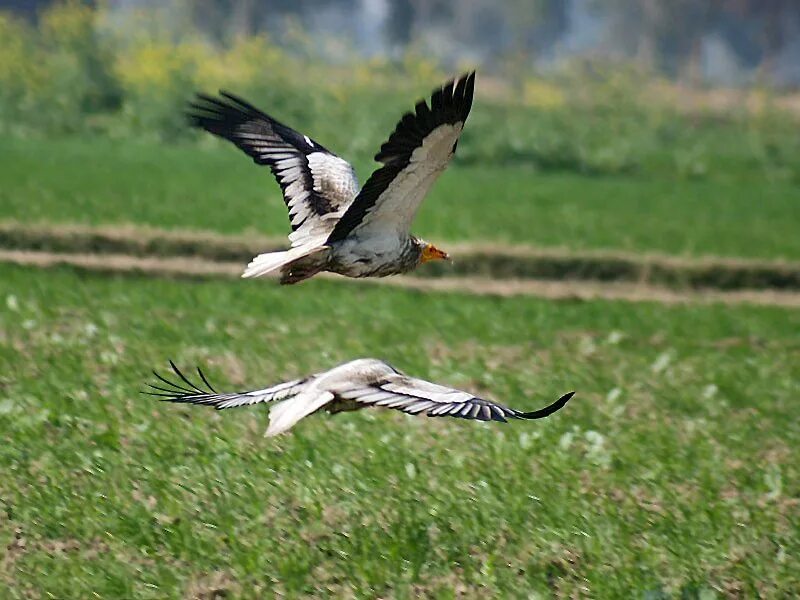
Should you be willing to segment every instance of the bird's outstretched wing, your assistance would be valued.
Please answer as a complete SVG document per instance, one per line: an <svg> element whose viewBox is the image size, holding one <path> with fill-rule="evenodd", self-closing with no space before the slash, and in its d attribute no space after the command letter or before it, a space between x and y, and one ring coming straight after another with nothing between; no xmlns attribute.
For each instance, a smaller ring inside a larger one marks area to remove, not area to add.
<svg viewBox="0 0 800 600"><path fill-rule="evenodd" d="M226 393L216 392L198 367L198 374L205 388L188 379L171 360L171 368L181 383L171 381L154 372L160 383L147 385L153 390L144 392L167 401L207 405L222 409L290 399L274 409L270 416L271 425L268 434L274 434L289 428L300 418L330 403L331 412L371 406L399 410L412 415L423 415L432 417L447 416L484 421L496 421L505 422L509 419L541 419L561 409L575 393L567 393L551 404L539 410L524 412L478 397L466 392L403 375L384 363L386 368L378 378L364 377L356 372L344 379L339 379L331 387L307 391L307 382L326 374L316 374L304 379L294 380L261 390Z"/></svg>
<svg viewBox="0 0 800 600"><path fill-rule="evenodd" d="M548 406L531 412L523 412L498 403L477 397L470 393L399 374L386 376L383 380L368 386L355 386L351 389L337 391L336 395L345 400L361 404L399 410L412 415L425 415L431 417L447 416L485 421L491 420L505 422L509 419L538 419L546 417L562 408L575 393L569 392Z"/></svg>
<svg viewBox="0 0 800 600"><path fill-rule="evenodd" d="M389 138L383 145L374 160L385 164L372 174L356 198L338 222L328 239L329 243L342 240L352 233L374 231L383 234L407 234L419 206L434 182L449 163L455 151L458 140L472 105L475 73L471 72L447 83L432 94L430 106L423 100L417 103L415 110L404 115Z"/></svg>
<svg viewBox="0 0 800 600"><path fill-rule="evenodd" d="M202 381L202 385L198 385L183 374L173 362L169 361L170 365L175 376L179 377L179 382L169 380L155 371L153 373L158 380L158 384L146 384L150 389L142 393L160 398L166 401L204 405L212 406L219 410L256 404L273 402L287 399L300 393L304 388L309 378L293 380L260 390L226 393L218 393L211 385L202 371L197 367L197 373Z"/></svg>
<svg viewBox="0 0 800 600"><path fill-rule="evenodd" d="M284 125L240 98L221 90L219 98L198 94L187 115L191 124L232 142L246 153L259 165L268 165L281 187L289 215L293 233L289 236L293 246L303 246L317 239L321 244L328 237L339 217L355 198L359 188L358 181L351 165L313 140Z"/></svg>

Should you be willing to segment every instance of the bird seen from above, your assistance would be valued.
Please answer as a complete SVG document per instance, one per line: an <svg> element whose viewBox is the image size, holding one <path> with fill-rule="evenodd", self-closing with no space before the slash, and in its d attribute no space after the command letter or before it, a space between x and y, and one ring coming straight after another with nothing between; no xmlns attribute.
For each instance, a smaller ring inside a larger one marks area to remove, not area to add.
<svg viewBox="0 0 800 600"><path fill-rule="evenodd" d="M472 105L475 75L472 71L432 92L430 104L419 100L413 112L405 113L374 159L381 164L361 188L350 164L307 136L295 131L232 94L221 91L219 98L199 94L187 113L191 124L234 143L260 165L268 165L280 185L289 214L292 231L289 250L262 254L253 258L242 277L253 277L279 271L282 284L296 283L325 270L350 277L378 277L409 272L424 262L449 258L447 253L410 233L410 227L418 208L434 182L450 162Z"/></svg>
<svg viewBox="0 0 800 600"><path fill-rule="evenodd" d="M273 436L288 430L304 417L322 410L333 413L356 410L371 406L400 410L408 414L433 417L446 416L468 419L505 422L509 419L541 419L561 409L575 393L567 393L549 406L530 412L522 412L462 391L407 376L381 360L366 358L344 363L329 370L259 390L220 393L215 390L201 370L197 371L204 387L199 386L184 375L171 360L170 365L179 381L171 381L154 371L159 383L148 385L150 390L143 392L166 401L212 406L218 410L256 404L277 402L270 411L266 436Z"/></svg>

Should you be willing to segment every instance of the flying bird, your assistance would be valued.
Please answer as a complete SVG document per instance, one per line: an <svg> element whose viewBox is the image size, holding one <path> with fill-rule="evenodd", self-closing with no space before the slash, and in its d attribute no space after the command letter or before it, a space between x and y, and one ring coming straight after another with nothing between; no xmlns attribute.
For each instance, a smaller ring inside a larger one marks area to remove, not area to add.
<svg viewBox="0 0 800 600"><path fill-rule="evenodd" d="M339 412L356 410L372 406L399 410L408 414L434 417L447 416L468 419L505 422L509 419L538 419L546 417L562 408L575 393L567 393L547 407L529 412L523 412L473 395L469 393L408 376L381 360L366 358L344 363L329 370L259 390L236 392L217 392L201 370L197 369L203 387L187 378L171 360L169 365L180 381L171 381L154 371L159 383L147 385L152 389L143 392L166 401L212 406L218 410L256 404L277 402L270 411L266 436L273 436L288 430L303 418L321 410L334 414Z"/></svg>
<svg viewBox="0 0 800 600"><path fill-rule="evenodd" d="M187 115L191 124L232 142L251 157L256 164L269 166L281 187L291 223L290 248L286 251L261 254L250 262L242 277L255 277L280 270L282 284L296 283L323 271L333 272L350 277L379 277L408 272L425 262L449 258L447 253L410 233L410 228L417 210L434 182L450 162L472 105L475 73L470 72L434 91L429 104L422 100L417 103L414 111L405 114L374 159L383 165L373 172L361 189L351 165L315 141L283 124L232 94L220 90L220 97L198 94Z"/></svg>

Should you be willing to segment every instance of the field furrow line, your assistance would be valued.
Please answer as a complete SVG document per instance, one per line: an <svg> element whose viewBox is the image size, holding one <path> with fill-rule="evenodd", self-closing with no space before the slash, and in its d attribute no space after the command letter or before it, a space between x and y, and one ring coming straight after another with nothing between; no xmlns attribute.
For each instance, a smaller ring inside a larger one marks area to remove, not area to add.
<svg viewBox="0 0 800 600"><path fill-rule="evenodd" d="M528 296L557 300L613 300L635 302L656 302L666 304L702 303L743 304L800 308L800 293L782 290L675 290L642 283L611 282L520 280L496 280L477 277L453 277L437 278L406 276L359 280L351 285L385 285L436 293L460 293L503 297ZM81 270L102 273L115 273L178 278L237 278L242 274L242 264L235 262L225 262L183 257L143 257L120 254L63 253L17 250L0 250L0 262L39 268L67 266ZM322 278L342 280L338 275L322 274Z"/></svg>
<svg viewBox="0 0 800 600"><path fill-rule="evenodd" d="M537 280L643 284L676 290L771 290L800 291L800 262L756 260L718 257L681 257L613 251L593 251L581 252L479 242L442 243L454 257L453 262L429 264L415 273L415 277L431 280L459 278L475 278L500 281ZM255 235L225 235L211 232L175 231L126 226L34 225L6 222L0 224L0 248L8 250L60 253L186 259L245 265L258 253L285 248L286 240Z"/></svg>

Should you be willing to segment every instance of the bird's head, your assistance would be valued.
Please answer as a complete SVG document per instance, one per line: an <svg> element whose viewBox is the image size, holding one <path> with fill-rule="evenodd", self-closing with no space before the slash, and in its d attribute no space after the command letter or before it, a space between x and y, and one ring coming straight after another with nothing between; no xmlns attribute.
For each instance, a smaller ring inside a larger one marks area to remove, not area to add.
<svg viewBox="0 0 800 600"><path fill-rule="evenodd" d="M416 239L415 241L421 253L420 256L420 262L424 263L437 260L450 260L449 254L422 239Z"/></svg>

